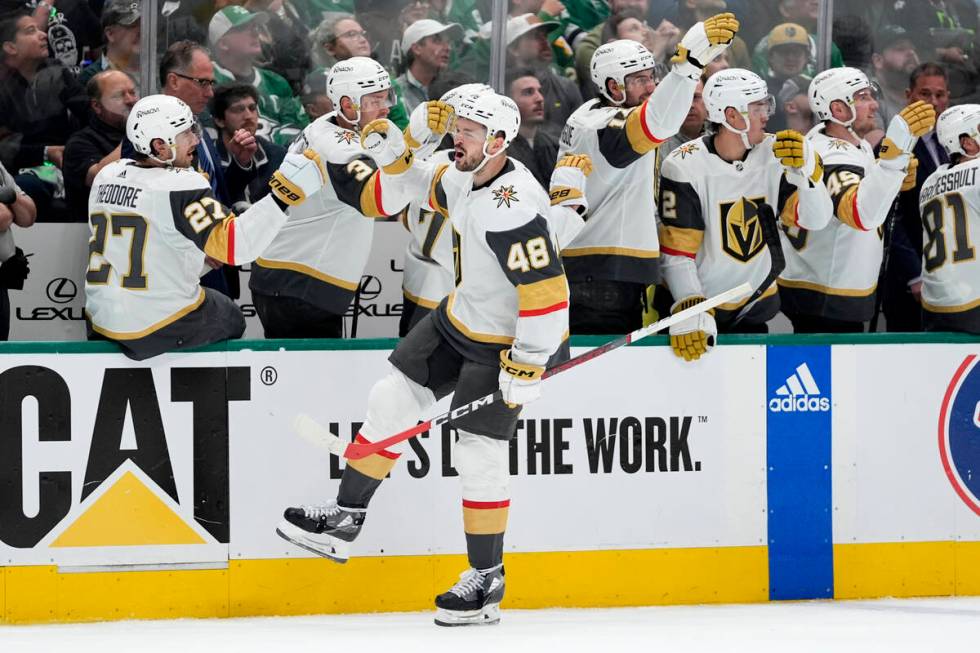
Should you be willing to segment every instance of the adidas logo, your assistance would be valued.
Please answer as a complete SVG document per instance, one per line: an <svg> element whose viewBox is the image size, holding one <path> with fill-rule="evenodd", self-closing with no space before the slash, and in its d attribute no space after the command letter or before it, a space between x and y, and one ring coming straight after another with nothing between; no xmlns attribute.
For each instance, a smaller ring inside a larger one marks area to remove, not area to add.
<svg viewBox="0 0 980 653"><path fill-rule="evenodd" d="M820 396L821 392L806 363L805 362L797 367L795 373L788 377L785 383L776 390L776 396L769 400L769 409L773 412L825 412L830 410L830 398Z"/></svg>

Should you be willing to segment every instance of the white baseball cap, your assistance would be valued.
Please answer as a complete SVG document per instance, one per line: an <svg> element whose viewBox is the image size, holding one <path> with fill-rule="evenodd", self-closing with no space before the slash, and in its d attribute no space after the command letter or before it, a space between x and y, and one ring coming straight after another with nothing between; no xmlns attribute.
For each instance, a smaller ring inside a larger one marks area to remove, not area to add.
<svg viewBox="0 0 980 653"><path fill-rule="evenodd" d="M507 44L509 45L525 34L534 30L544 27L549 32L561 24L556 21L543 21L534 14L530 13L520 15L509 18L507 22L506 29Z"/></svg>
<svg viewBox="0 0 980 653"><path fill-rule="evenodd" d="M414 22L405 29L401 43L402 52L408 52L411 46L425 38L434 35L448 32L447 37L452 40L461 40L463 36L463 29L458 23L451 23L446 25L432 19L421 19Z"/></svg>

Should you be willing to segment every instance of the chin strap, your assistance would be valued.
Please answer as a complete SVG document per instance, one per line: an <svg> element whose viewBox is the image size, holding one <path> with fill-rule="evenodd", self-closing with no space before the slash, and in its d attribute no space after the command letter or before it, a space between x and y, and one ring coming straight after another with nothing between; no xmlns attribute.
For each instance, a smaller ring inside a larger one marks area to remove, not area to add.
<svg viewBox="0 0 980 653"><path fill-rule="evenodd" d="M740 129L736 128L729 123L726 118L725 127L726 127L739 135L744 146L747 150L751 150L753 147L750 142L748 137L749 129ZM748 122L748 118L745 116L746 122Z"/></svg>

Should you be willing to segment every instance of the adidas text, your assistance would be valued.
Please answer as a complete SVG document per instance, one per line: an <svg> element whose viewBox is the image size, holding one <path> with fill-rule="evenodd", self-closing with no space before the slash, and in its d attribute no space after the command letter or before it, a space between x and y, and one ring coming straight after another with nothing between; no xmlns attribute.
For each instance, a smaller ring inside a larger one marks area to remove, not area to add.
<svg viewBox="0 0 980 653"><path fill-rule="evenodd" d="M825 412L830 410L830 402L829 398L816 396L799 395L784 397L774 397L769 402L769 410L773 412Z"/></svg>

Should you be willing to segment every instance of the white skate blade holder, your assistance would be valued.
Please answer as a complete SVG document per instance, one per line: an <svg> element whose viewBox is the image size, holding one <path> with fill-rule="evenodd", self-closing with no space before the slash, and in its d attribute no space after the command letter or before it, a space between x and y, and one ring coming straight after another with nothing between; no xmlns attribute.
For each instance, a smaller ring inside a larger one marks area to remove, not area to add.
<svg viewBox="0 0 980 653"><path fill-rule="evenodd" d="M469 611L451 611L440 608L436 608L435 624L440 626L449 627L461 626L494 625L498 624L500 620L500 610L499 603L492 603L485 606L481 609Z"/></svg>
<svg viewBox="0 0 980 653"><path fill-rule="evenodd" d="M310 552L338 563L343 564L348 561L350 553L350 543L325 534L319 535L307 532L284 519L277 526L276 533L287 541Z"/></svg>

